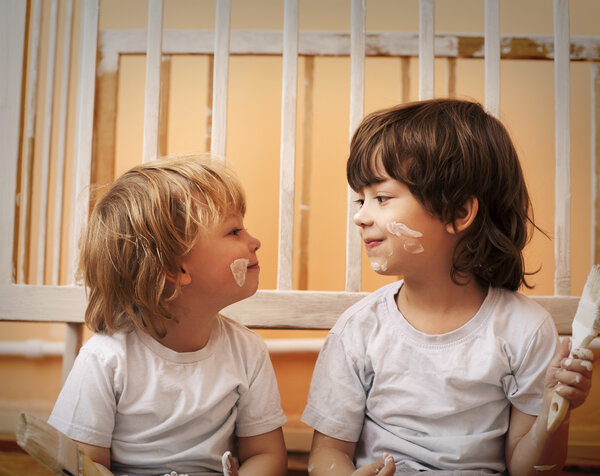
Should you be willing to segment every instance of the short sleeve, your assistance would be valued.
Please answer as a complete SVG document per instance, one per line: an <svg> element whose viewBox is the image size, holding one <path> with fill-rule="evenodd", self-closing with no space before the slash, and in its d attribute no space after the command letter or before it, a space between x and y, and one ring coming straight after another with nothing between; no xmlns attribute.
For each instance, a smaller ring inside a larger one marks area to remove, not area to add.
<svg viewBox="0 0 600 476"><path fill-rule="evenodd" d="M109 365L99 355L88 352L83 348L76 359L73 367L64 384L48 421L51 425L71 438L89 444L109 448L111 444L116 412L116 399L112 383L115 370Z"/></svg>
<svg viewBox="0 0 600 476"><path fill-rule="evenodd" d="M286 418L281 407L280 397L275 375L269 355L264 344L259 352L260 356L252 373L249 377L248 389L241 395L238 404L238 414L236 422L236 436L245 437L255 436L274 430L286 423Z"/></svg>
<svg viewBox="0 0 600 476"><path fill-rule="evenodd" d="M366 396L365 385L362 378L364 366L356 361L345 348L342 338L334 333L330 333L327 338L317 360L311 382L307 404L303 413L301 420L318 431L328 436L346 441L357 442L363 426L365 412Z"/></svg>
<svg viewBox="0 0 600 476"><path fill-rule="evenodd" d="M516 368L513 368L512 374L505 379L504 384L506 395L512 405L524 413L532 415L538 415L541 409L545 378L546 372L555 353L558 340L558 335L552 319L548 316L541 324L529 341Z"/></svg>

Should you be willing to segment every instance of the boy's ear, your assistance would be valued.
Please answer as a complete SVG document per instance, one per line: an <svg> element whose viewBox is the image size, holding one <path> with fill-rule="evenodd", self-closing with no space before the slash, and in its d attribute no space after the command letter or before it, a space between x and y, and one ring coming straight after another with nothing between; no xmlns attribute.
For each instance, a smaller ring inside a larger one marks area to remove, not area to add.
<svg viewBox="0 0 600 476"><path fill-rule="evenodd" d="M451 234L455 234L464 231L472 224L476 217L478 212L478 200L476 197L472 196L459 208L457 216L453 223L446 224L447 231Z"/></svg>
<svg viewBox="0 0 600 476"><path fill-rule="evenodd" d="M173 284L176 284L178 279L181 286L185 286L191 283L191 276L188 271L187 267L184 264L180 265L180 272L176 275L169 273L166 274L166 280Z"/></svg>

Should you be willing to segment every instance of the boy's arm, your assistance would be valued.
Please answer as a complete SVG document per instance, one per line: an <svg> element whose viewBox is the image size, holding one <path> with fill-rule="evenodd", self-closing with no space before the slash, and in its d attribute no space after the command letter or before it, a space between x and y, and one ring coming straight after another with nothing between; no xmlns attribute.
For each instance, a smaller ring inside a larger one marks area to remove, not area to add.
<svg viewBox="0 0 600 476"><path fill-rule="evenodd" d="M286 474L287 470L287 454L283 436L282 429L279 428L270 432L250 437L238 437L238 454L240 462L240 467L238 471L240 476L282 476Z"/></svg>
<svg viewBox="0 0 600 476"><path fill-rule="evenodd" d="M580 351L579 358L566 359L569 354L568 339L564 339L559 345L556 353L546 373L545 387L542 407L540 413L537 417L523 413L514 407L512 408L506 442L506 458L508 471L512 475L541 474L548 475L560 473L566 459L568 436L568 416L560 427L553 433L548 433L546 428L552 396L558 384L560 394L570 402L571 409L581 405L586 399L591 387L591 379L593 354L589 351Z"/></svg>
<svg viewBox="0 0 600 476"><path fill-rule="evenodd" d="M329 437L315 430L313 437L312 446L309 461L309 471L312 476L328 475L329 476L372 476L376 475L381 476L393 476L395 469L395 464L392 457L382 456L379 460L363 467L356 469L353 463L353 459L356 446L355 442L349 442Z"/></svg>
<svg viewBox="0 0 600 476"><path fill-rule="evenodd" d="M506 458L508 472L513 475L541 474L546 475L560 474L566 458L568 434L568 422L563 423L553 434L549 434L546 429L549 405L543 405L542 411L538 417L526 414L512 407L508 433L506 443Z"/></svg>
<svg viewBox="0 0 600 476"><path fill-rule="evenodd" d="M77 445L83 450L103 473L104 474L113 474L108 471L110 468L110 448L106 448L98 446L88 444L76 441Z"/></svg>
<svg viewBox="0 0 600 476"><path fill-rule="evenodd" d="M356 470L353 461L356 444L355 442L349 442L329 437L315 430L313 436L312 445L309 460L309 468L312 468L311 476L319 476L326 473L331 475L329 468L333 466L337 471L332 474L341 475L350 475Z"/></svg>

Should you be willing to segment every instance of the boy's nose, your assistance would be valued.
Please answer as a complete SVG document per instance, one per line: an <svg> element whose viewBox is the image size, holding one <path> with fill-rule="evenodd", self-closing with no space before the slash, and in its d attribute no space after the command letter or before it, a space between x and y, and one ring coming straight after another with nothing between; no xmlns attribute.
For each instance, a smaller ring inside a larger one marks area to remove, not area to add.
<svg viewBox="0 0 600 476"><path fill-rule="evenodd" d="M355 225L359 227L372 224L373 222L366 210L364 204L357 212L354 216L353 218Z"/></svg>
<svg viewBox="0 0 600 476"><path fill-rule="evenodd" d="M249 233L250 240L249 245L252 251L256 251L261 247L261 243L259 239L250 234Z"/></svg>

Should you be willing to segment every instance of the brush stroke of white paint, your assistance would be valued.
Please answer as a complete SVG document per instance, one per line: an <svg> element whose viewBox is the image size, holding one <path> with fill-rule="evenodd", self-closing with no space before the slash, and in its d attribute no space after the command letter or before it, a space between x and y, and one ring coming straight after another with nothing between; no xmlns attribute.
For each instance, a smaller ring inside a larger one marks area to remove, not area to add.
<svg viewBox="0 0 600 476"><path fill-rule="evenodd" d="M404 224L399 222L391 222L387 224L387 230L392 234L402 239L403 241L403 248L408 252L414 254L422 253L424 249L418 238L423 237L422 233L411 229Z"/></svg>
<svg viewBox="0 0 600 476"><path fill-rule="evenodd" d="M556 467L556 464L551 464L553 465L538 465L533 467L534 470L539 471L547 471L552 469Z"/></svg>
<svg viewBox="0 0 600 476"><path fill-rule="evenodd" d="M223 476L231 476L231 465L229 459L230 454L231 456L231 451L226 451L223 455L221 461L222 462Z"/></svg>
<svg viewBox="0 0 600 476"><path fill-rule="evenodd" d="M249 259L241 258L235 260L230 266L232 273L237 284L241 287L245 284L247 269L249 263Z"/></svg>
<svg viewBox="0 0 600 476"><path fill-rule="evenodd" d="M387 261L383 263L380 264L380 263L372 261L370 264L371 268L375 271L386 271L387 269Z"/></svg>

